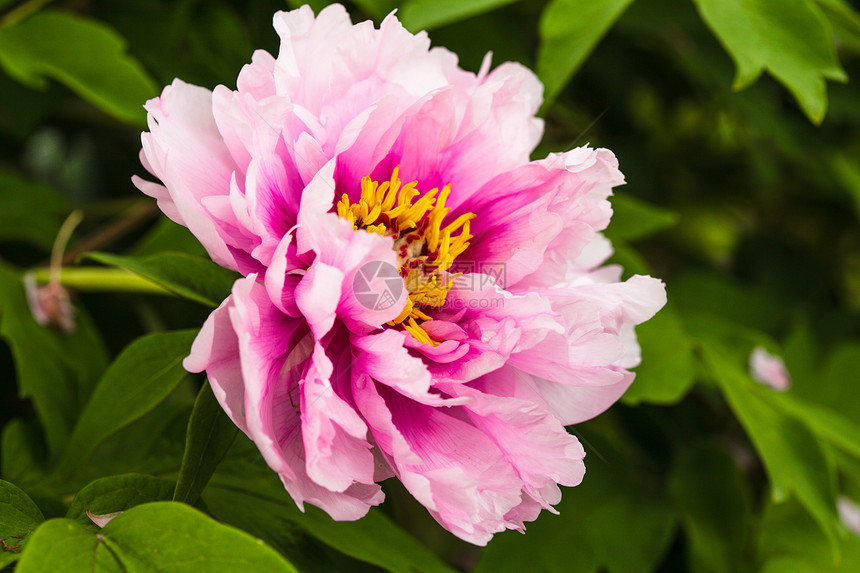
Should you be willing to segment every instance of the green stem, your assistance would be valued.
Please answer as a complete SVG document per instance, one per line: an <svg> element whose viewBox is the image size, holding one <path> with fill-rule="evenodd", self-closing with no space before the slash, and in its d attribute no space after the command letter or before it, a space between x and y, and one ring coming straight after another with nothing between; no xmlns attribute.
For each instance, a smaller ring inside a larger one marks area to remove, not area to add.
<svg viewBox="0 0 860 573"><path fill-rule="evenodd" d="M11 10L4 16L0 20L0 28L10 26L27 17L40 9L45 5L51 2L53 0L30 0L22 4Z"/></svg>
<svg viewBox="0 0 860 573"><path fill-rule="evenodd" d="M59 281L64 286L77 291L100 292L129 292L149 294L169 295L173 296L172 292L157 284L143 277L122 269L95 267L64 267ZM50 268L42 267L33 270L37 283L49 283L51 273Z"/></svg>

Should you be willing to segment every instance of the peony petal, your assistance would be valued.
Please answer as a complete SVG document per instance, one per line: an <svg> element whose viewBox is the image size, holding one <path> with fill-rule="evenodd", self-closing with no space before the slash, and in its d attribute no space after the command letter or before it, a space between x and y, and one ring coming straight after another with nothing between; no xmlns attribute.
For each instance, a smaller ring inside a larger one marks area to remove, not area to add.
<svg viewBox="0 0 860 573"><path fill-rule="evenodd" d="M314 482L331 491L340 492L347 490L355 482L374 485L374 459L366 439L367 427L365 423L351 407L332 388L333 367L322 345L316 343L309 368L302 381L301 394L302 434L307 460L307 474ZM337 377L349 376L349 371L339 371Z"/></svg>
<svg viewBox="0 0 860 573"><path fill-rule="evenodd" d="M351 344L358 351L353 362L353 367L356 371L365 373L371 378L420 403L438 406L454 406L470 401L470 398L456 399L447 399L436 393L431 393L433 382L430 372L422 360L410 355L404 344L406 339L412 337L403 331L387 330L380 333L364 336L352 336Z"/></svg>
<svg viewBox="0 0 860 573"><path fill-rule="evenodd" d="M623 183L615 158L608 150L582 147L563 154L548 157L502 174L490 181L459 207L456 213L468 211L476 214L472 227L474 238L469 249L462 255L465 260L506 265L507 288L511 288L524 278L540 271L531 281L539 280L542 274L559 275L558 267L579 256L582 251L610 221L611 209L607 199L613 186Z"/></svg>
<svg viewBox="0 0 860 573"><path fill-rule="evenodd" d="M143 151L152 174L165 183L166 194L149 185L143 185L141 189L156 196L162 209L177 216L174 220L186 225L201 242L215 262L236 269L235 261L226 246L233 238L202 205L203 198L214 195L228 195L231 176L236 166L218 130L212 114L212 93L205 89L176 80L169 86L165 87L160 97L147 102L150 132L142 135ZM224 221L229 225L235 221Z"/></svg>
<svg viewBox="0 0 860 573"><path fill-rule="evenodd" d="M189 356L184 359L183 367L190 372L199 372L206 371L213 393L227 414L244 433L249 434L245 416L244 381L242 374L239 352L238 340L230 318L230 312L233 307L233 297L230 296L208 317L194 341Z"/></svg>
<svg viewBox="0 0 860 573"><path fill-rule="evenodd" d="M335 394L324 390L327 383L319 375L327 360L319 351L305 322L282 314L271 303L263 286L252 276L237 281L233 291L233 307L228 310L238 339L244 388L245 417L248 435L257 445L267 462L280 476L290 494L299 506L308 501L323 508L337 519L356 519L364 515L371 505L382 502L383 497L379 487L373 483L374 460L367 443L357 449L332 449L330 441L338 439L340 431L333 425L335 418L351 431L350 437L359 432L364 423L354 414L344 416L344 408L352 412ZM344 467L356 473L345 486L343 475L327 474L332 467ZM312 450L306 449L306 440L316 435ZM315 478L337 485L335 490L317 482ZM341 458L341 453L355 455L358 450L359 459ZM344 459L350 460L353 465L343 464Z"/></svg>
<svg viewBox="0 0 860 573"><path fill-rule="evenodd" d="M557 418L539 403L529 399L523 399L495 393L523 382L527 376L510 367L505 367L486 375L471 385L445 385L453 395L473 398L463 407L476 426L493 439L519 474L525 485L526 491L533 499L542 500L545 507L558 502L558 498L543 499L541 491L548 487L554 491L556 484L571 486L579 485L584 475L585 469L582 459L586 455L578 440L567 432Z"/></svg>
<svg viewBox="0 0 860 573"><path fill-rule="evenodd" d="M491 439L469 423L445 413L443 409L418 404L393 391L370 382L356 396L357 404L368 423L376 442L386 455L392 468L409 491L426 507L437 521L461 538L480 545L486 544L493 534L506 528L504 516L521 502L520 490L522 483L511 466Z"/></svg>

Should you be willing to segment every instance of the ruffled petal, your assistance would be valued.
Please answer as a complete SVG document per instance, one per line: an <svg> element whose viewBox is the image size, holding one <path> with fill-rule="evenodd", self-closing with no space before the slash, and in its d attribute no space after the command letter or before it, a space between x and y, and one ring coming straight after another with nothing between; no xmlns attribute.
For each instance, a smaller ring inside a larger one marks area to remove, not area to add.
<svg viewBox="0 0 860 573"><path fill-rule="evenodd" d="M460 206L455 213L472 212L476 214L471 228L475 237L461 259L482 264L505 265L507 289L515 288L522 279L531 275L529 284L555 284L563 279L569 262L578 257L583 250L609 222L611 208L607 199L613 186L623 183L615 158L608 150L583 147L558 155L554 155L502 174L490 181Z"/></svg>
<svg viewBox="0 0 860 573"><path fill-rule="evenodd" d="M190 354L183 361L184 368L190 372L199 372L206 371L213 393L227 414L244 433L249 434L245 416L244 381L242 374L238 343L238 339L230 318L230 311L234 307L232 294L209 316L193 342Z"/></svg>
<svg viewBox="0 0 860 573"><path fill-rule="evenodd" d="M507 528L504 516L521 503L521 481L501 451L489 437L468 422L447 413L445 409L423 405L404 397L395 391L368 381L356 395L357 404L370 427L376 443L385 454L392 468L404 485L444 527L459 537L479 545L485 545L494 534Z"/></svg>
<svg viewBox="0 0 860 573"><path fill-rule="evenodd" d="M352 332L367 333L396 318L405 306L408 292L397 270L397 262L390 238L362 230L355 231L349 222L329 213L309 215L302 221L299 250L305 249L316 257L296 289L296 303L321 337L332 327L335 316L343 321Z"/></svg>
<svg viewBox="0 0 860 573"><path fill-rule="evenodd" d="M560 493L555 485L575 486L581 482L585 472L583 461L585 453L578 440L567 432L559 420L541 402L506 395L505 391L513 390L518 384L527 383L527 376L513 368L507 366L484 376L470 385L444 385L453 395L472 398L463 408L475 426L492 438L518 473L524 484L524 490L532 499L539 500L546 508L560 500Z"/></svg>
<svg viewBox="0 0 860 573"><path fill-rule="evenodd" d="M234 269L238 267L226 244L241 241L241 237L235 237L225 228L235 224L233 220L222 221L207 210L203 204L204 198L215 195L228 195L231 177L236 166L217 128L212 113L212 94L208 90L176 80L169 86L165 87L160 97L148 101L146 107L148 114L150 132L142 135L143 153L149 170L164 183L164 191L135 178L141 190L156 197L163 211L174 214L174 220L188 227L201 242L215 262Z"/></svg>
<svg viewBox="0 0 860 573"><path fill-rule="evenodd" d="M568 424L580 422L599 414L621 396L633 380L633 374L626 371L640 362L640 351L632 328L654 315L666 303L665 288L661 282L650 277L635 276L624 282L605 283L600 281L606 273L596 272L589 279L581 275L575 284L540 291L551 300L553 307L560 315L565 328L563 334L551 333L532 348L511 357L509 364L536 377L535 386L540 388L547 402L562 422Z"/></svg>
<svg viewBox="0 0 860 573"><path fill-rule="evenodd" d="M424 329L449 345L444 354L440 353L440 348L408 341L407 344L431 359L430 369L435 379L443 381L468 382L500 367L512 356L536 345L551 332L561 333L563 329L548 299L534 293L515 295L500 288L496 283L496 277L479 274L465 274L457 277L454 285L448 293L443 308L433 313L436 320L424 322ZM449 356L456 352L456 360ZM436 328L437 319L441 327ZM456 345L449 344L456 340Z"/></svg>
<svg viewBox="0 0 860 573"><path fill-rule="evenodd" d="M279 474L287 489L300 508L306 500L321 507L337 519L356 519L366 514L370 506L382 502L383 495L378 485L373 483L374 461L367 442L356 438L363 424L331 389L327 377L331 364L316 344L306 322L282 314L271 302L265 289L253 275L238 281L233 290L233 305L228 311L238 341L244 390L245 431L256 444L271 468ZM331 468L343 468L340 474L332 473Z"/></svg>

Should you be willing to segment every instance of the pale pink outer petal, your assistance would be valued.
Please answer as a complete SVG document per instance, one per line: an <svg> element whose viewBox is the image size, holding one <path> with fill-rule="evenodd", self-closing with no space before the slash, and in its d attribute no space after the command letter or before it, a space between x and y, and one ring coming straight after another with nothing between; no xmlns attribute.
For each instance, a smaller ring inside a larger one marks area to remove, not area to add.
<svg viewBox="0 0 860 573"><path fill-rule="evenodd" d="M140 190L156 198L160 208L177 222L188 227L201 242L215 262L230 268L238 268L226 244L242 238L233 237L225 227L234 225L235 221L218 221L203 205L204 198L215 195L228 195L232 173L236 166L217 128L212 113L212 96L211 91L176 80L169 86L165 87L160 97L146 102L150 132L142 135L144 164L151 173L165 183L167 187L134 179Z"/></svg>
<svg viewBox="0 0 860 573"><path fill-rule="evenodd" d="M528 376L510 367L504 367L486 375L471 385L445 385L452 395L473 398L463 408L475 425L495 441L523 480L525 492L548 508L560 500L561 494L556 484L575 486L581 482L585 472L583 461L585 453L578 440L567 432L559 420L543 405L532 400L524 400L505 394L506 390L512 391Z"/></svg>
<svg viewBox="0 0 860 573"><path fill-rule="evenodd" d="M452 213L473 212L477 216L472 222L472 232L475 236L469 247L459 260L487 264L506 265L506 288L516 288L519 282L528 277L520 288L538 284L548 286L562 281L570 261L575 259L608 223L611 215L611 208L607 199L613 187L623 182L615 157L608 150L583 147L508 171L491 180Z"/></svg>
<svg viewBox="0 0 860 573"><path fill-rule="evenodd" d="M543 120L534 117L542 101L543 86L532 71L519 64L508 62L500 65L487 75L480 77L477 85L464 85L465 91L456 90L457 108L465 111L453 144L442 151L440 158L447 180L455 191L449 205L456 207L497 174L529 162L529 157L543 135ZM484 63L489 66L489 54Z"/></svg>
<svg viewBox="0 0 860 573"><path fill-rule="evenodd" d="M654 315L666 303L665 286L656 279L636 275L622 283L605 283L580 278L580 283L541 291L553 301L553 306L563 318L565 332L561 335L552 333L534 347L511 357L509 364L535 377L531 387L543 395L547 404L565 425L581 422L599 414L621 397L635 377L625 369L636 366L640 360L640 351L632 328Z"/></svg>
<svg viewBox="0 0 860 573"><path fill-rule="evenodd" d="M321 507L336 519L357 519L366 514L370 506L380 503L384 496L373 480L375 463L366 440L355 438L365 426L352 409L333 393L323 373L331 366L323 350L317 348L305 321L282 314L270 301L264 286L252 275L235 283L232 296L211 315L194 344L185 365L193 370L207 369L215 393L227 413L257 445L270 467L279 474L286 488L300 508L306 501ZM340 475L331 468L341 468Z"/></svg>
<svg viewBox="0 0 860 573"><path fill-rule="evenodd" d="M777 391L785 391L789 389L792 382L783 360L779 357L771 354L763 347L759 346L754 349L750 357L749 366L751 375L759 382Z"/></svg>
<svg viewBox="0 0 860 573"><path fill-rule="evenodd" d="M252 56L252 62L244 66L240 72L237 81L237 90L242 93L247 94L258 100L262 100L276 94L276 89L274 79L275 58L270 54L263 50L256 50Z"/></svg>
<svg viewBox="0 0 860 573"><path fill-rule="evenodd" d="M370 486L374 485L374 461L367 438L367 426L351 406L336 394L333 388L333 376L349 378L349 371L336 372L321 343L315 343L310 366L302 381L301 396L302 428L301 432L306 454L308 475L314 482L331 491L338 492L345 491L356 482ZM347 352L347 348L337 348L336 352Z"/></svg>
<svg viewBox="0 0 860 573"><path fill-rule="evenodd" d="M561 163L568 172L576 174L580 184L577 201L570 201L562 194L557 195L550 209L568 223L563 231L549 244L540 267L523 281L522 288L533 286L552 286L565 279L572 270L580 270L582 265L590 256L592 260L601 254L605 254L605 242L603 247L596 245L603 237L598 233L608 225L612 210L606 198L612 194L612 189L625 183L623 175L619 170L617 159L611 151L602 148L594 149L585 146L560 154L551 154L542 162L548 169L557 167Z"/></svg>
<svg viewBox="0 0 860 573"><path fill-rule="evenodd" d="M240 360L238 340L230 318L230 311L233 307L233 295L227 297L216 310L212 312L201 328L192 345L190 355L183 360L183 367L190 372L201 372L206 371L212 391L226 413L243 432L248 434L248 428L245 419L245 408L244 385Z"/></svg>
<svg viewBox="0 0 860 573"><path fill-rule="evenodd" d="M410 34L392 15L385 19L377 31L369 21L353 26L346 11L339 4L325 8L315 19L311 10L305 8L275 15L274 25L282 41L274 72L277 94L300 104L316 117L325 118L325 135L317 137L328 153L332 153L342 131L353 117L387 95L394 95L402 102L392 117L396 116L424 95L451 84L455 80L475 83L474 75L458 69L455 55L441 49L429 50L429 41L425 33Z"/></svg>
<svg viewBox="0 0 860 573"><path fill-rule="evenodd" d="M435 408L417 403L384 386L378 386L365 374L353 381L357 406L368 423L378 447L385 453L391 467L404 485L430 512L433 517L458 537L479 545L485 545L493 534L508 528L504 516L521 503L521 481L502 453L491 439L468 422L446 413L444 408Z"/></svg>

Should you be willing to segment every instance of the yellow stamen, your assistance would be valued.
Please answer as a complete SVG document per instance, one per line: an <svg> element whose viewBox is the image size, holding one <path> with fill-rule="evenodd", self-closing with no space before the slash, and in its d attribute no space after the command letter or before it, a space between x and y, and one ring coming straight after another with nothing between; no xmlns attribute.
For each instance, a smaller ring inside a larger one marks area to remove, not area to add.
<svg viewBox="0 0 860 573"><path fill-rule="evenodd" d="M442 308L454 281L442 277L451 277L450 273L444 273L469 246L470 235L470 221L476 216L472 213L465 213L446 226L441 226L450 209L445 205L452 188L446 184L440 192L437 187L423 193L417 189L417 180L403 185L399 179L399 166L393 169L390 179L379 183L368 177L362 178L360 196L357 202L351 203L348 195L344 193L337 205L337 214L352 223L353 227L393 238L401 273L409 290L407 302L399 316L388 322L388 326L400 326L423 344L440 345L420 324L434 319L424 309Z"/></svg>
<svg viewBox="0 0 860 573"><path fill-rule="evenodd" d="M439 346L441 343L432 338L421 326L417 324L414 318L409 317L408 322L403 327L420 342L434 346Z"/></svg>
<svg viewBox="0 0 860 573"><path fill-rule="evenodd" d="M403 310L399 316L388 323L389 325L393 326L401 323L409 317L410 317L414 310L414 306L411 297L407 299L406 304Z"/></svg>

